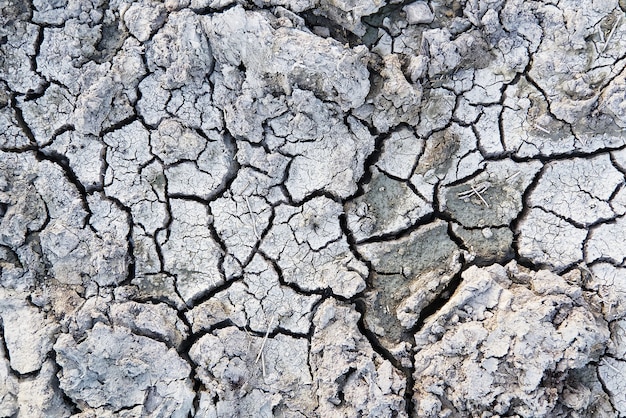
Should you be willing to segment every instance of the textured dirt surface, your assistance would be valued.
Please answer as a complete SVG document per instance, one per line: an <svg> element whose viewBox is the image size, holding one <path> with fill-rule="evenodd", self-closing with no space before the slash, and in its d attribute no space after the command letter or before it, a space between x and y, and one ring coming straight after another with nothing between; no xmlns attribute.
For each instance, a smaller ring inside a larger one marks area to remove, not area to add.
<svg viewBox="0 0 626 418"><path fill-rule="evenodd" d="M453 0L407 1L393 0L0 0L0 417L609 417L626 416L626 5L622 0Z"/></svg>

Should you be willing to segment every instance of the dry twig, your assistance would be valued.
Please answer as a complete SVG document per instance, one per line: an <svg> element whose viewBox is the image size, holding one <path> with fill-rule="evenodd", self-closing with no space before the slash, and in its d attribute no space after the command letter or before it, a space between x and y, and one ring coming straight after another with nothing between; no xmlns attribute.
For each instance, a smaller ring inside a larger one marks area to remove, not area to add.
<svg viewBox="0 0 626 418"><path fill-rule="evenodd" d="M258 354L255 360L255 364L258 363L258 362L261 357L262 356L264 347L271 329L271 327L276 316L272 316L272 317L269 324L267 329Z"/></svg>
<svg viewBox="0 0 626 418"><path fill-rule="evenodd" d="M253 231L254 234L258 241L258 239L260 239L257 229L255 218L251 208L251 206L249 202L248 196L244 196L252 223Z"/></svg>
<svg viewBox="0 0 626 418"><path fill-rule="evenodd" d="M608 36L607 37L603 47L601 51L600 50L600 55L602 55L608 46L614 34L617 27L621 21L622 17L621 14L616 20Z"/></svg>
<svg viewBox="0 0 626 418"><path fill-rule="evenodd" d="M475 195L481 200L484 205L488 208L490 207L486 200L484 199L482 195L490 186L489 182L484 182L479 185L478 189L474 186L470 184L470 190L458 193L457 196L461 199L468 198Z"/></svg>

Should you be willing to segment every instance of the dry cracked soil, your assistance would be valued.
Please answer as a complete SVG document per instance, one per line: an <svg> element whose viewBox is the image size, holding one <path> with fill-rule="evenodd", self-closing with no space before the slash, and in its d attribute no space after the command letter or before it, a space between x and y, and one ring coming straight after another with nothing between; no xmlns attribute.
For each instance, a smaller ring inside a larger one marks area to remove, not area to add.
<svg viewBox="0 0 626 418"><path fill-rule="evenodd" d="M626 411L626 0L0 0L0 417L624 417Z"/></svg>

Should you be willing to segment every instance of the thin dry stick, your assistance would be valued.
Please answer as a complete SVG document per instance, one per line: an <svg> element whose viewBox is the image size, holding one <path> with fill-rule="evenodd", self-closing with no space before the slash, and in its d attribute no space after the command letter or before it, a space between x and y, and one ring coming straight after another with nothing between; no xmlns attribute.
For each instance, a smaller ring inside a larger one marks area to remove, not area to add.
<svg viewBox="0 0 626 418"><path fill-rule="evenodd" d="M265 335L261 345L261 347L257 356L255 360L255 364L257 364L262 355L264 347L271 329L275 316L272 316Z"/></svg>
<svg viewBox="0 0 626 418"><path fill-rule="evenodd" d="M548 130L537 124L534 124L534 127L542 131L547 134L551 134L552 133Z"/></svg>
<svg viewBox="0 0 626 418"><path fill-rule="evenodd" d="M603 363L608 367L615 371L617 373L621 375L623 374L623 372L619 370L612 365L605 359L603 357Z"/></svg>
<svg viewBox="0 0 626 418"><path fill-rule="evenodd" d="M575 135L575 140L577 140L582 144L580 145L586 146L587 144L587 140L582 137L576 136Z"/></svg>
<svg viewBox="0 0 626 418"><path fill-rule="evenodd" d="M474 195L476 193L470 189L459 193L456 195L461 199L463 199L468 198ZM481 187L480 190L482 191L486 190L485 188Z"/></svg>
<svg viewBox="0 0 626 418"><path fill-rule="evenodd" d="M470 186L472 190L479 198L485 205L488 209L489 207L489 206L485 199L482 196L478 190L472 185Z"/></svg>
<svg viewBox="0 0 626 418"><path fill-rule="evenodd" d="M252 223L253 230L254 234L257 239L260 239L260 237L257 230L255 218L250 205L249 200L247 196L244 196Z"/></svg>
<svg viewBox="0 0 626 418"><path fill-rule="evenodd" d="M463 192L458 193L457 196L462 199L468 198L476 194L482 193L486 191L490 186L490 185L486 183L482 183L480 184L478 189L474 188L476 187L471 187L471 189Z"/></svg>
<svg viewBox="0 0 626 418"><path fill-rule="evenodd" d="M600 26L598 26L597 32L600 37L600 41L603 43L605 43L606 42L604 36L604 34Z"/></svg>
<svg viewBox="0 0 626 418"><path fill-rule="evenodd" d="M622 16L620 15L614 24L612 29L607 38L601 51L600 50L600 55L602 55L608 46L614 33L622 18Z"/></svg>
<svg viewBox="0 0 626 418"><path fill-rule="evenodd" d="M513 180L518 177L521 173L522 172L518 171L516 172L507 178L507 182L509 182Z"/></svg>
<svg viewBox="0 0 626 418"><path fill-rule="evenodd" d="M262 353L261 358L262 368L262 372L264 379L266 376L265 359L264 353Z"/></svg>

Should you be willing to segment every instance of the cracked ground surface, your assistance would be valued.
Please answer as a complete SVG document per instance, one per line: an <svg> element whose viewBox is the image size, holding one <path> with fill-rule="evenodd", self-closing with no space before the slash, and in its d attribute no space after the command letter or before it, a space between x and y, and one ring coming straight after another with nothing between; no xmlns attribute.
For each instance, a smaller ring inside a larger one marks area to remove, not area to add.
<svg viewBox="0 0 626 418"><path fill-rule="evenodd" d="M555 417L626 417L626 2L619 0L426 0L139 0L0 0L0 416L13 417Z"/></svg>

